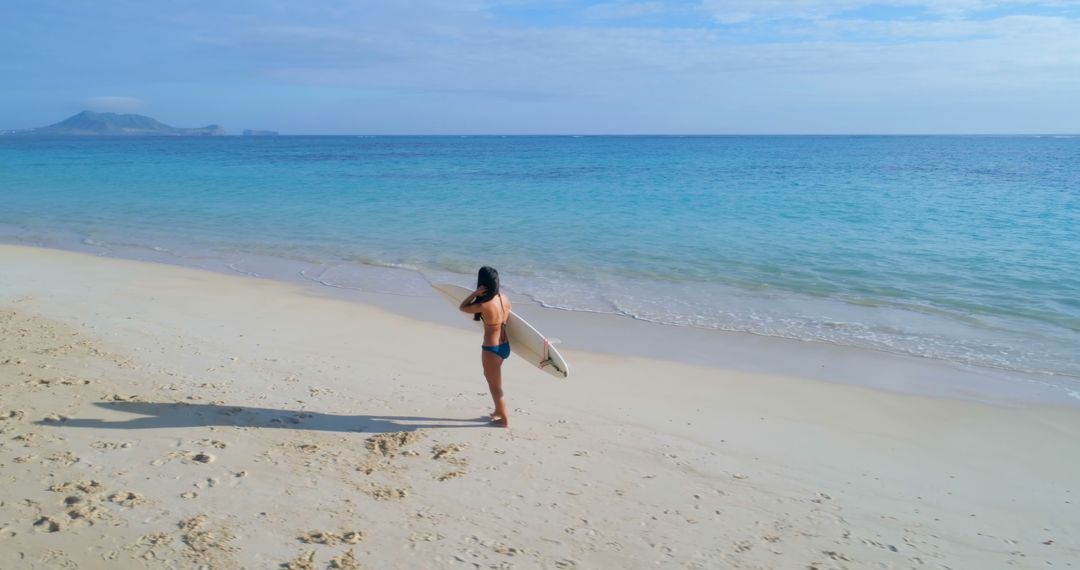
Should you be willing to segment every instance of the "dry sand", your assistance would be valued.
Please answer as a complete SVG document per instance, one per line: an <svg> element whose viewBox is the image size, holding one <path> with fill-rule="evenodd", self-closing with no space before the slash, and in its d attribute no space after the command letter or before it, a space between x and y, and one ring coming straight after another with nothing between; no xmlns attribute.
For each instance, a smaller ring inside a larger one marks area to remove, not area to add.
<svg viewBox="0 0 1080 570"><path fill-rule="evenodd" d="M407 319L370 306L321 297L298 286L174 267L3 245L0 255L0 568L898 568L1080 567L1080 411L1032 405L1001 406L896 394L814 380L751 374L563 349L574 367L571 379L559 382L513 358L505 366L512 429L488 428L480 419L491 407L479 369L479 331Z"/></svg>

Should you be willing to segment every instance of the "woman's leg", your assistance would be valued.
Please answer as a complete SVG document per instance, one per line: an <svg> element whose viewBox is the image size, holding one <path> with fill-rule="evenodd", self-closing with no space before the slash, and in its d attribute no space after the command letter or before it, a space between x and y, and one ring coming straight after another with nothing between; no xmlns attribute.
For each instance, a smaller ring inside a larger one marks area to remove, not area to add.
<svg viewBox="0 0 1080 570"><path fill-rule="evenodd" d="M492 418L496 424L504 427L508 426L508 417L506 411L502 388L501 367L503 363L503 359L498 355L488 351L481 351L484 374L488 384L495 408Z"/></svg>

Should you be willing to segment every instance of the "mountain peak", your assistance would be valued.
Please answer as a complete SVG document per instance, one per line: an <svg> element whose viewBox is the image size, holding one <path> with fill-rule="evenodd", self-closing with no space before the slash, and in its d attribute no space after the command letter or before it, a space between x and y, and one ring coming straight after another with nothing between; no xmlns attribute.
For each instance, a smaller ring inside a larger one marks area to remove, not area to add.
<svg viewBox="0 0 1080 570"><path fill-rule="evenodd" d="M34 130L31 134L92 136L96 135L149 136L205 136L226 134L218 124L200 128L178 128L167 125L147 116L135 114L120 114L108 112L102 113L84 110L60 122Z"/></svg>

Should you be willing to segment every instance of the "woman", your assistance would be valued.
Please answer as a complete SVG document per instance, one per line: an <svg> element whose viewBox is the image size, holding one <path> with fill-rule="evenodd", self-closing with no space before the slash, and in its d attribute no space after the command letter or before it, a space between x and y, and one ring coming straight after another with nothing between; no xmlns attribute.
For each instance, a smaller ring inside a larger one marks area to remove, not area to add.
<svg viewBox="0 0 1080 570"><path fill-rule="evenodd" d="M481 320L484 324L484 338L481 355L483 369L495 407L490 419L494 424L503 427L509 427L502 387L501 367L504 360L510 356L510 347L505 328L512 306L508 297L499 291L499 278L497 270L491 267L485 266L479 269L477 280L477 289L460 304L459 308L462 312L473 314L475 320Z"/></svg>

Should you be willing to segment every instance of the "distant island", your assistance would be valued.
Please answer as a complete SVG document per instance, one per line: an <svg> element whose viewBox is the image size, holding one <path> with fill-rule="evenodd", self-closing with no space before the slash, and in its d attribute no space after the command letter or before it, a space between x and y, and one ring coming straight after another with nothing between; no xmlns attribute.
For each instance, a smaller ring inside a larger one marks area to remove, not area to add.
<svg viewBox="0 0 1080 570"><path fill-rule="evenodd" d="M56 124L35 129L20 131L9 131L5 134L16 135L82 136L212 136L226 135L226 131L219 125L210 125L199 128L177 128L162 123L152 118L136 114L99 113L88 111L83 111Z"/></svg>
<svg viewBox="0 0 1080 570"><path fill-rule="evenodd" d="M277 136L279 135L278 131L267 130L263 130L245 129L242 133L243 136Z"/></svg>

